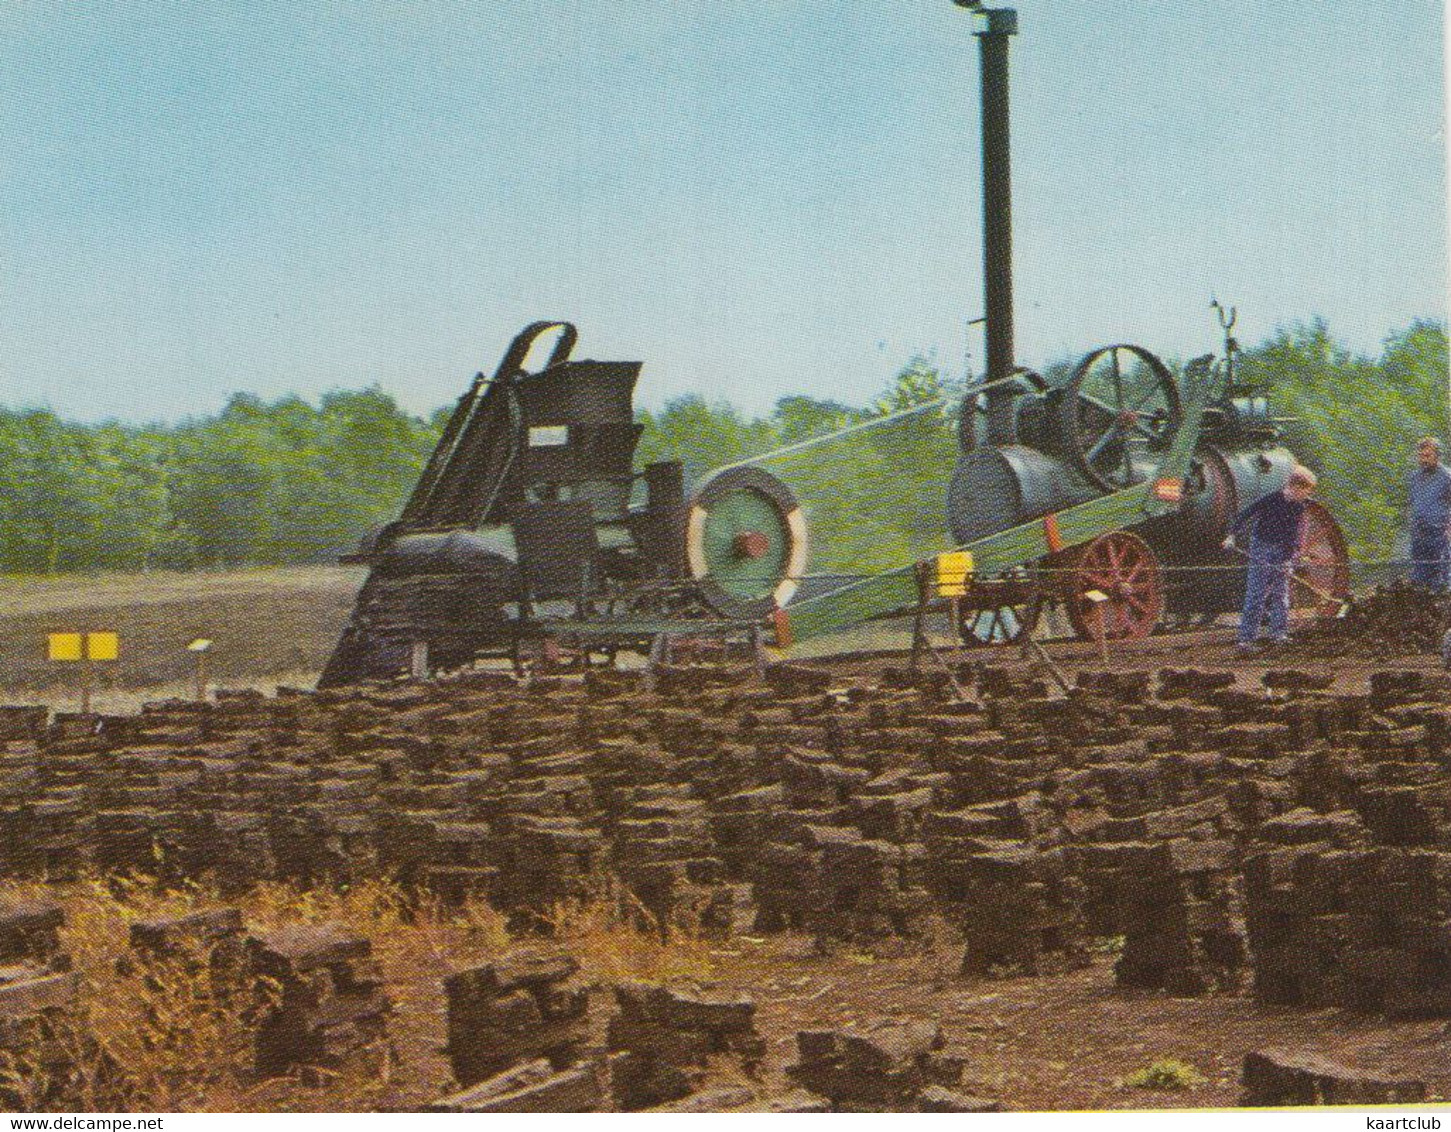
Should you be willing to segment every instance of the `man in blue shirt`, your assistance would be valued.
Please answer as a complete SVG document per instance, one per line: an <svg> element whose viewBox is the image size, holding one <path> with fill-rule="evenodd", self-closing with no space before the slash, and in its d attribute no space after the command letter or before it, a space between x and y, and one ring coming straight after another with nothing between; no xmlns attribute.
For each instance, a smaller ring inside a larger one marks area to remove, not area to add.
<svg viewBox="0 0 1451 1132"><path fill-rule="evenodd" d="M1441 445L1435 438L1426 437L1417 444L1418 467L1412 472L1409 483L1411 583L1439 593L1447 589L1448 567L1451 563L1451 548L1448 544L1448 532L1451 528L1451 471L1441 461Z"/></svg>
<svg viewBox="0 0 1451 1132"><path fill-rule="evenodd" d="M1283 490L1269 493L1241 511L1231 524L1224 546L1227 550L1235 545L1236 535L1252 524L1249 548L1245 598L1237 639L1240 652L1254 652L1262 625L1266 623L1270 642L1281 645L1288 642L1289 585L1291 573L1301 552L1305 528L1305 504L1317 486L1317 477L1309 469L1296 465Z"/></svg>

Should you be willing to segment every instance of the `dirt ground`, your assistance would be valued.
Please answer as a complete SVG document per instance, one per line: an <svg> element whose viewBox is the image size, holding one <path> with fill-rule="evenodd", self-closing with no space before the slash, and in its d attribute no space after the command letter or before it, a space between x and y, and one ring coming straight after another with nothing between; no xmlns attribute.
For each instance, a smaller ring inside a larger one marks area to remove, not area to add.
<svg viewBox="0 0 1451 1132"><path fill-rule="evenodd" d="M756 949L747 941L738 955L721 957L721 976L728 984L756 993L764 1026L784 1062L790 1058L797 1029L888 1016L939 1018L952 1043L969 1058L963 1091L999 1098L1016 1111L1233 1107L1239 1102L1239 1072L1245 1053L1268 1047L1310 1050L1373 1075L1420 1078L1428 1083L1434 1101L1451 1100L1451 1025L1444 1020L1396 1022L1343 1011L1258 1006L1249 998L1229 994L1187 999L1115 987L1112 956L1101 953L1089 969L1056 975L983 980L963 978L956 970L957 951L941 944L930 954L894 958L859 955L823 957L762 942ZM1372 669L1438 669L1440 657L1413 656L1387 661L1320 658L1293 647L1244 658L1235 652L1232 628L1219 628L1112 646L1107 666L1093 644L1053 641L1045 650L1070 680L1083 668L1153 671L1163 667L1234 668L1242 688L1253 687L1272 668L1336 674L1335 690L1361 693ZM1208 1080L1191 1091L1156 1092L1125 1086L1125 1076L1167 1057L1187 1062ZM1026 664L1015 648L997 647L966 653L942 648L943 660L974 659L1018 669ZM842 671L864 673L904 662L904 654L894 651L837 661Z"/></svg>
<svg viewBox="0 0 1451 1132"><path fill-rule="evenodd" d="M220 683L311 683L338 639L364 575L359 568L318 566L218 573L164 573L44 579L0 579L0 699L49 703L58 707L74 707L76 671L45 658L46 635L51 632L113 630L122 636L119 662L96 665L97 710L130 710L142 699L189 693L194 677L194 657L185 646L199 636L215 641L209 659L211 678Z"/></svg>
<svg viewBox="0 0 1451 1132"><path fill-rule="evenodd" d="M929 952L892 957L853 952L829 956L814 954L810 940L800 937L744 937L710 953L710 982L722 989L751 995L757 1004L757 1026L770 1045L756 1090L770 1094L786 1093L794 1084L784 1071L796 1060L796 1033L802 1029L843 1027L884 1018L938 1020L953 1051L967 1059L961 1091L999 1100L1011 1111L1235 1108L1242 1094L1239 1075L1245 1053L1272 1047L1309 1050L1370 1074L1425 1080L1435 1104L1451 1099L1451 1029L1444 1020L1392 1022L1342 1011L1257 1006L1250 998L1227 994L1187 999L1115 987L1111 955L1098 955L1090 968L1055 975L988 979L964 978L956 971L962 950L946 937ZM408 970L407 985L391 984L399 1010L393 1029L404 1062L402 1102L427 1103L429 1088L446 1088L448 1067L438 1052L445 1040L444 1005L439 983L446 969L420 970L416 961ZM1125 1078L1155 1062L1172 1057L1199 1071L1205 1082L1189 1090L1147 1090L1126 1085ZM608 1012L608 992L597 995L596 1014Z"/></svg>
<svg viewBox="0 0 1451 1132"><path fill-rule="evenodd" d="M1268 1047L1309 1049L1367 1071L1425 1079L1437 1100L1451 1098L1451 1035L1444 1021L1393 1023L1337 1011L1256 1006L1250 998L1227 995L1187 998L1115 988L1111 956L1100 955L1090 968L1058 975L983 980L960 977L955 967L960 952L944 944L929 955L880 959L865 955L811 957L804 941L794 957L784 945L763 943L755 956L746 942L739 956L720 958L722 981L757 995L761 1028L773 1042L773 1060L783 1065L794 1059L796 1030L892 1016L939 1019L951 1046L968 1060L962 1091L1002 1100L1011 1110L1026 1111L1234 1107L1240 1098L1239 1072L1245 1053ZM1189 1063L1207 1082L1187 1091L1152 1091L1124 1085L1126 1076L1168 1057Z"/></svg>

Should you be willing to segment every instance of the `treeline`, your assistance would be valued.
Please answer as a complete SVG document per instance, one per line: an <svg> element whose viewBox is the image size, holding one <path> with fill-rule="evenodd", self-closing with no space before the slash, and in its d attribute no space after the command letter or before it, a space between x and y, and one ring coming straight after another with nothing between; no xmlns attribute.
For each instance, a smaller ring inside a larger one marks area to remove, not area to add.
<svg viewBox="0 0 1451 1132"><path fill-rule="evenodd" d="M295 396L269 402L239 393L216 415L164 426L85 425L64 421L48 410L0 410L0 573L31 574L117 570L216 568L330 561L353 547L364 532L395 517L438 436L446 411L425 420L404 412L384 391L376 388L327 394L315 405ZM1260 383L1278 412L1296 419L1288 426L1297 451L1326 477L1324 496L1343 521L1361 558L1391 554L1399 530L1410 444L1422 434L1447 436L1447 335L1444 323L1421 321L1390 336L1378 357L1363 356L1338 345L1322 322L1286 328L1243 356L1243 376ZM807 505L818 548L817 568L867 570L900 564L944 545L943 494L955 454L951 416L930 412L795 452L766 465L789 481ZM926 358L909 364L872 405L858 406L797 395L784 397L763 417L689 395L642 414L641 459L681 458L695 474L919 405L960 391Z"/></svg>
<svg viewBox="0 0 1451 1132"><path fill-rule="evenodd" d="M1406 480L1415 458L1412 445L1423 435L1448 440L1451 388L1448 384L1448 344L1446 324L1422 319L1388 337L1378 358L1363 356L1336 343L1324 321L1283 329L1246 355L1243 376L1261 387L1277 414L1292 418L1285 426L1289 443L1299 457L1322 476L1321 498L1332 508L1352 543L1352 557L1366 563L1405 554L1404 535Z"/></svg>
<svg viewBox="0 0 1451 1132"><path fill-rule="evenodd" d="M269 403L238 393L218 415L170 426L83 425L64 421L46 410L0 411L0 572L49 574L75 571L210 568L326 561L354 545L362 532L394 517L436 439L438 424L403 413L391 397L376 389L327 394L316 407L295 396Z"/></svg>

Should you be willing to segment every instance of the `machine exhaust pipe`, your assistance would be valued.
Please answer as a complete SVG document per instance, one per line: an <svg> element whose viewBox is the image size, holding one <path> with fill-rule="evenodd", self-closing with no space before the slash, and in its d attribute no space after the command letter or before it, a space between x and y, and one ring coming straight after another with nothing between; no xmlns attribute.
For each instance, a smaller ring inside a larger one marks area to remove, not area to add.
<svg viewBox="0 0 1451 1132"><path fill-rule="evenodd" d="M979 41L981 68L981 127L983 198L983 263L987 382L1002 382L985 392L988 440L993 446L1018 443L1015 403L1020 389L1006 379L1015 372L1012 230L1011 131L1009 68L1010 38L1018 33L1017 11L1010 9L984 9L974 0L956 0L961 6L970 8L979 24L976 34Z"/></svg>

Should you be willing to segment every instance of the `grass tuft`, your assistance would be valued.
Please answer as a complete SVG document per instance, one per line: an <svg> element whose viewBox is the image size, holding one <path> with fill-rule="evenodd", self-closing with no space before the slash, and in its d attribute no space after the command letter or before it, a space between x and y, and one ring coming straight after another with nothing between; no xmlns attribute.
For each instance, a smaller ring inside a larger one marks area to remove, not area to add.
<svg viewBox="0 0 1451 1132"><path fill-rule="evenodd" d="M1126 1087L1163 1091L1191 1090L1207 1083L1207 1079L1192 1065L1177 1059L1169 1058L1156 1061L1124 1078L1122 1084Z"/></svg>

